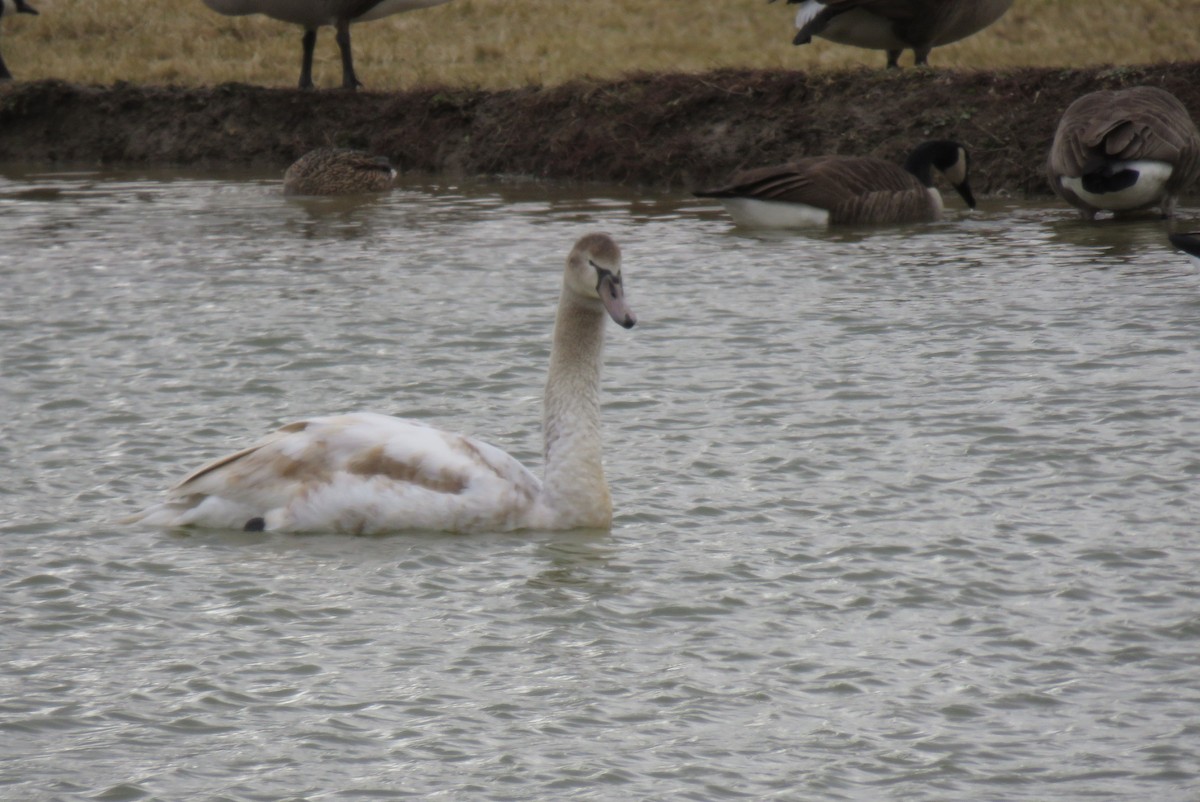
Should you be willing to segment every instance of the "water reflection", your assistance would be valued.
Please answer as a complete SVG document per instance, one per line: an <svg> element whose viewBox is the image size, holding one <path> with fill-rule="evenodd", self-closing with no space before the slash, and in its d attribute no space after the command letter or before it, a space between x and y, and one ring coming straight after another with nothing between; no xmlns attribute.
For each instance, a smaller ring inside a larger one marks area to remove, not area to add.
<svg viewBox="0 0 1200 802"><path fill-rule="evenodd" d="M1 171L0 456L10 471L0 486L1 718L11 798L139 796L252 800L304 796L505 799L620 796L875 799L881 783L908 801L989 798L1037 777L1077 796L1133 799L1198 785L1186 738L1200 652L1193 607L1200 558L1190 545L1200 433L1200 276L1167 244L1161 220L1084 225L1059 204L994 199L933 225L752 233L687 195L514 180L476 182L413 176L392 194L348 201L283 198L277 173L55 172L7 167ZM160 532L115 524L195 466L290 420L360 408L418 416L444 428L483 436L536 469L540 465L539 406L562 260L581 229L608 229L622 244L638 328L609 339L603 397L606 466L617 515L612 533L410 534L363 538L234 532ZM934 780L921 751L938 754Z"/></svg>
<svg viewBox="0 0 1200 802"><path fill-rule="evenodd" d="M298 213L287 218L287 230L290 235L310 241L359 239L374 234L381 223L376 207L390 200L385 194L361 194L363 195L320 197L290 196L283 199L287 209Z"/></svg>
<svg viewBox="0 0 1200 802"><path fill-rule="evenodd" d="M606 532L559 535L538 541L535 555L545 566L527 581L530 588L578 591L585 598L593 601L617 596L621 588L617 573L611 570L619 554L619 547Z"/></svg>
<svg viewBox="0 0 1200 802"><path fill-rule="evenodd" d="M1048 228L1056 240L1064 244L1092 251L1098 257L1120 259L1142 252L1162 250L1167 240L1169 222L1157 217L1127 218L1123 219L1115 218L1093 221L1082 220L1078 215L1068 214L1061 218L1049 221Z"/></svg>

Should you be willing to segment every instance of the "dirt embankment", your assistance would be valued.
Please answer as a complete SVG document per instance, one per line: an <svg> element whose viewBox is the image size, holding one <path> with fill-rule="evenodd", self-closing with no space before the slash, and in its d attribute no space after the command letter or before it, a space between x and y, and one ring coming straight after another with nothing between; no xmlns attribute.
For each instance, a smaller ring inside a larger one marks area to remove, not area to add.
<svg viewBox="0 0 1200 802"><path fill-rule="evenodd" d="M694 75L642 75L607 83L580 81L557 87L493 92L434 87L402 93L305 92L234 84L208 88L147 87L124 84L98 88L51 81L0 85L0 161L70 165L159 166L163 165L284 167L310 148L326 145L354 147L388 156L402 170L469 175L520 174L545 178L608 181L662 188L687 189L719 179L734 169L820 153L869 154L899 161L919 140L950 137L968 145L974 161L972 182L978 194L1011 193L1036 195L1048 193L1041 167L1059 115L1076 96L1098 89L1148 84L1173 92L1196 115L1200 115L1200 62L1100 69L1026 69L1002 72L898 71L869 70L813 75L797 72L725 71Z"/></svg>

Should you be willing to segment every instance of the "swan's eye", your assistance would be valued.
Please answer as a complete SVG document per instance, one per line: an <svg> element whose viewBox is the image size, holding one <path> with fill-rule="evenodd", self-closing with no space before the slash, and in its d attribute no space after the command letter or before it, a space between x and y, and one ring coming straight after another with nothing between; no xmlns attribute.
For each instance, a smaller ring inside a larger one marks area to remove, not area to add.
<svg viewBox="0 0 1200 802"><path fill-rule="evenodd" d="M596 271L598 278L596 286L597 293L606 280L610 283L610 293L615 297L616 293L615 288L621 284L621 279L620 275L597 265L594 261L589 260L589 265Z"/></svg>

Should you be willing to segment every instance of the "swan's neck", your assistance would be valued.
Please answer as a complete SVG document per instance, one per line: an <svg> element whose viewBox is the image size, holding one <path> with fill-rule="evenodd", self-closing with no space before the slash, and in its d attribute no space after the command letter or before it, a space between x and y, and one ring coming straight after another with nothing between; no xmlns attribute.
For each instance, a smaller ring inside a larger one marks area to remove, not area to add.
<svg viewBox="0 0 1200 802"><path fill-rule="evenodd" d="M559 526L607 527L611 524L612 508L610 494L603 474L599 389L605 322L601 304L569 296L564 292L558 308L543 410L545 471L541 502Z"/></svg>

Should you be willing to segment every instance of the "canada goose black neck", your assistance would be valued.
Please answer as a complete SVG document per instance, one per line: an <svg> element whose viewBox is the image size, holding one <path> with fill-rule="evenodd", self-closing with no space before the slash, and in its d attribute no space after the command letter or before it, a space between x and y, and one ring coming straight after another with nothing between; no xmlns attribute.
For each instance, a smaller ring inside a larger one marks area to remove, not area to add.
<svg viewBox="0 0 1200 802"><path fill-rule="evenodd" d="M1195 232L1181 233L1170 233L1168 236L1170 241L1175 247L1196 259L1200 259L1200 231Z"/></svg>
<svg viewBox="0 0 1200 802"><path fill-rule="evenodd" d="M925 187L934 187L932 171L934 167L940 170L945 171L958 161L959 143L946 140L936 140L922 143L912 150L904 164L904 168L918 178Z"/></svg>
<svg viewBox="0 0 1200 802"><path fill-rule="evenodd" d="M969 156L965 148L960 143L949 140L931 140L919 145L908 155L903 168L913 175L927 188L933 188L934 184L932 170L935 168L944 173L969 208L975 208L976 204L969 183Z"/></svg>

